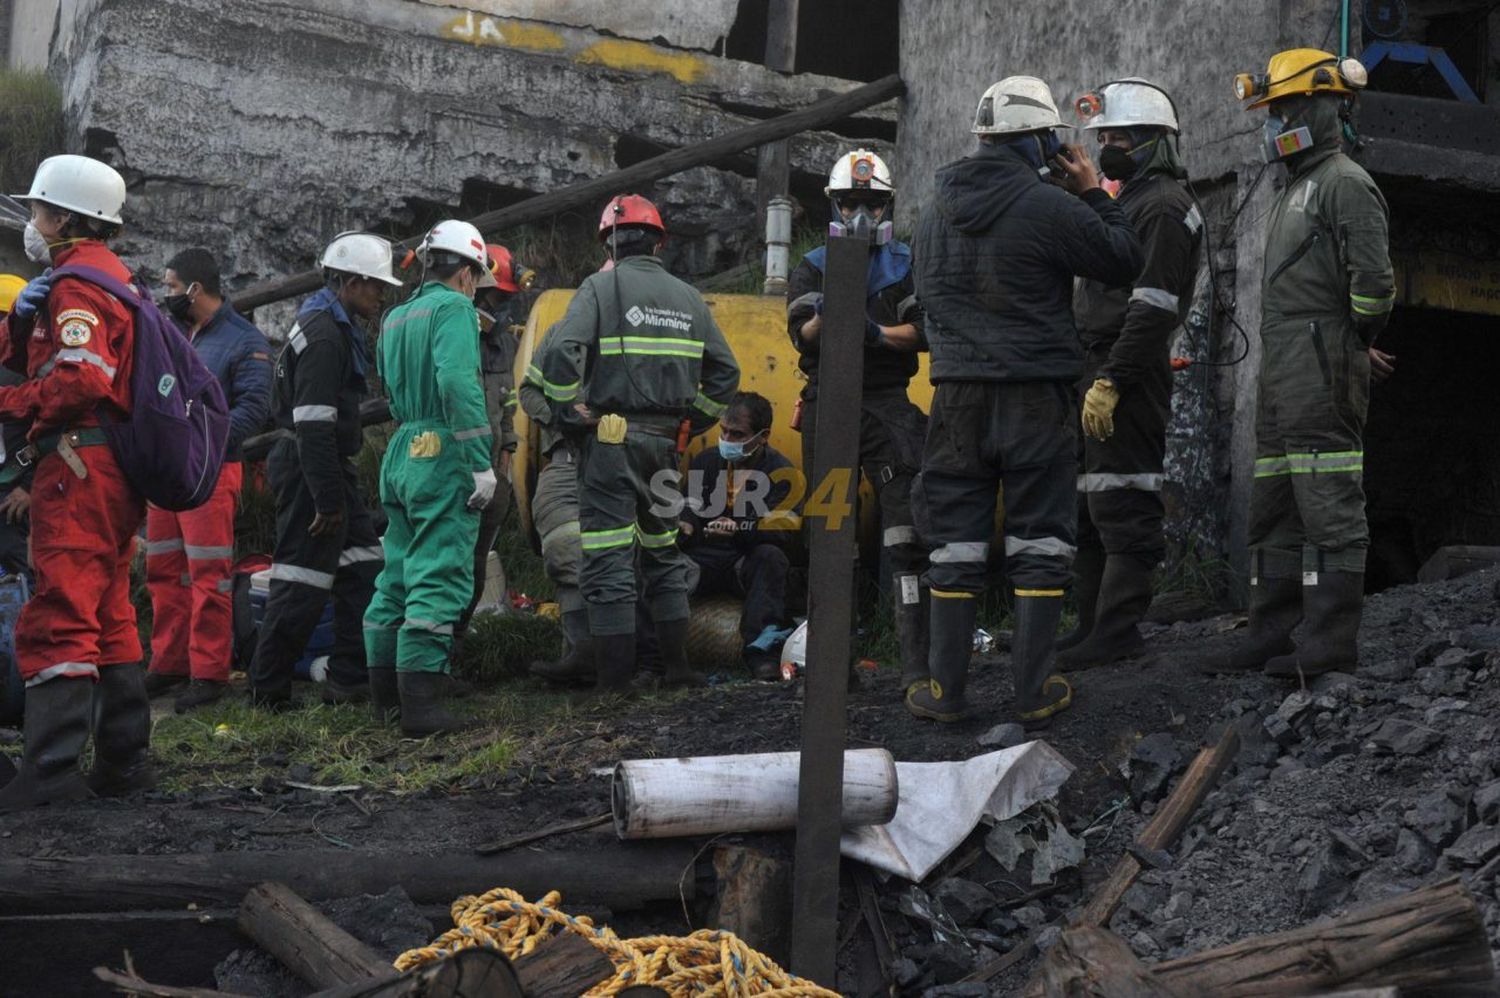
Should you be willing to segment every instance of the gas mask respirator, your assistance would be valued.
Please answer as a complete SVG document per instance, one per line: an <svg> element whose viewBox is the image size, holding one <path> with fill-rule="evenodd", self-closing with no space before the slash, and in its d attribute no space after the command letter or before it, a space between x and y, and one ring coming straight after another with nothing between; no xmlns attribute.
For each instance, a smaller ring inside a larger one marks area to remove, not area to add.
<svg viewBox="0 0 1500 998"><path fill-rule="evenodd" d="M1263 127L1263 153L1266 163L1273 163L1312 148L1314 144L1310 128L1305 125L1292 128L1293 121L1284 119L1274 111L1268 117ZM1293 120L1301 116L1296 114Z"/></svg>
<svg viewBox="0 0 1500 998"><path fill-rule="evenodd" d="M845 236L865 232L870 233L873 245L880 246L889 242L893 237L893 224L889 221L881 221L874 206L867 204L858 204L848 219L844 219L835 203L835 216L829 226L829 236Z"/></svg>

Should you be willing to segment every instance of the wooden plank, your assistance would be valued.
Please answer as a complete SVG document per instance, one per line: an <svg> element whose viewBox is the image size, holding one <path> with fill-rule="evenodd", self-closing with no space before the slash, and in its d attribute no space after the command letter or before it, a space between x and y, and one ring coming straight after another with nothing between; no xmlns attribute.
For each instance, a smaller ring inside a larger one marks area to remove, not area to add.
<svg viewBox="0 0 1500 998"><path fill-rule="evenodd" d="M642 187L664 177L739 154L747 150L806 131L826 127L861 110L902 94L905 88L899 76L893 74L802 109L748 125L696 145L672 150L609 174L528 199L517 204L476 216L469 221L488 237L522 225L546 220L560 213L583 207L597 208L614 194ZM261 283L229 296L236 308L243 311L311 292L322 286L321 271L313 270ZM398 244L403 248L413 248L420 239L420 234Z"/></svg>
<svg viewBox="0 0 1500 998"><path fill-rule="evenodd" d="M1213 995L1217 998L1288 998L1350 986L1395 987L1402 993L1451 994L1486 993L1494 980L1494 968L1483 919L1473 899L1457 877L1385 901L1353 909L1341 917L1323 923L1241 941L1232 945L1153 965L1152 972L1161 981L1182 995Z"/></svg>
<svg viewBox="0 0 1500 998"><path fill-rule="evenodd" d="M1137 844L1144 849L1153 851L1166 850L1179 838L1202 801L1237 754L1239 747L1238 732L1232 726L1227 728L1217 745L1201 750L1175 788L1137 839ZM1136 856L1127 854L1118 861L1104 884L1095 894L1077 920L1077 924L1106 927L1127 891L1144 869Z"/></svg>
<svg viewBox="0 0 1500 998"><path fill-rule="evenodd" d="M824 281L825 304L820 341L818 418L812 479L807 490L803 519L811 528L810 613L804 702L801 727L801 754L794 878L792 972L831 988L835 981L846 710L854 588L855 524L853 509L858 482L859 418L840 418L860 411L862 387L869 233L829 238ZM818 515L818 501L827 502L828 515Z"/></svg>
<svg viewBox="0 0 1500 998"><path fill-rule="evenodd" d="M238 923L242 931L304 981L317 988L354 983L388 975L392 965L373 949L341 928L281 883L270 882L258 885L247 894L241 906Z"/></svg>
<svg viewBox="0 0 1500 998"><path fill-rule="evenodd" d="M648 843L597 842L584 849L546 851L523 850L496 857L475 857L471 852L432 855L332 849L147 856L127 855L33 859L0 858L0 915L36 914L180 907L189 904L237 904L253 886L271 879L280 880L308 901L380 893L399 884L417 904L447 904L460 895L475 894L503 885L535 898L555 888L570 902L629 909L657 899L676 901L695 892L695 849L693 843L664 841Z"/></svg>
<svg viewBox="0 0 1500 998"><path fill-rule="evenodd" d="M1065 930L1058 942L1045 954L1037 972L1028 982L1024 995L1028 998L1062 995L1092 998L1182 998L1182 994L1159 981L1135 956L1127 944L1111 932L1090 926L1079 926Z"/></svg>
<svg viewBox="0 0 1500 998"><path fill-rule="evenodd" d="M756 849L735 845L715 849L713 863L717 884L717 895L707 924L711 927L732 932L753 948L769 956L780 965L785 965L790 949L791 864Z"/></svg>
<svg viewBox="0 0 1500 998"><path fill-rule="evenodd" d="M613 976L615 968L608 958L581 936L568 932L541 941L533 951L510 962L511 970L527 998L574 998L588 991L595 985ZM405 994L415 998L433 998L435 993L452 994L452 991L433 992L434 982L443 976L440 964L433 964L398 975L388 975L381 979L319 991L309 998L358 998L377 993L383 998L399 998Z"/></svg>
<svg viewBox="0 0 1500 998"><path fill-rule="evenodd" d="M764 63L767 68L784 73L794 73L798 30L799 0L769 0L767 7L767 37ZM760 227L764 230L768 202L773 197L787 195L789 188L789 146L786 140L764 144L759 148L757 160L757 216Z"/></svg>
<svg viewBox="0 0 1500 998"><path fill-rule="evenodd" d="M154 984L144 980L132 973L118 972L102 966L94 968L93 974L97 979L114 987L119 993L147 998L248 998L242 995L201 988L186 988Z"/></svg>

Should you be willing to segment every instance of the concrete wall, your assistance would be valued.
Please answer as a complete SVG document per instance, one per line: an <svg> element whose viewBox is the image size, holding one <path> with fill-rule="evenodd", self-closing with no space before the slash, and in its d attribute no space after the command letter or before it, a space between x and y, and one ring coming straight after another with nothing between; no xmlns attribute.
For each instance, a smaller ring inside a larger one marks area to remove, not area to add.
<svg viewBox="0 0 1500 998"><path fill-rule="evenodd" d="M782 109L799 107L854 84L821 77L788 78L755 65L568 27L507 19L410 0L236 0L66 0L50 68L61 84L75 147L113 162L129 181L128 231L122 247L129 261L156 275L163 259L182 246L202 243L221 252L231 288L306 268L329 237L344 229L384 226L406 236L417 216L504 203L609 173L623 160L710 138ZM753 153L741 161L687 172L642 191L658 199L673 235L674 265L688 273L712 272L738 263L756 251ZM808 179L821 175L848 140L826 132L806 134L791 142L792 167ZM894 122L894 104L872 117Z"/></svg>
<svg viewBox="0 0 1500 998"><path fill-rule="evenodd" d="M50 41L60 5L60 0L5 0L0 6L0 18L9 17L8 45L1 53L7 58L9 66L20 69L44 69L47 65Z"/></svg>

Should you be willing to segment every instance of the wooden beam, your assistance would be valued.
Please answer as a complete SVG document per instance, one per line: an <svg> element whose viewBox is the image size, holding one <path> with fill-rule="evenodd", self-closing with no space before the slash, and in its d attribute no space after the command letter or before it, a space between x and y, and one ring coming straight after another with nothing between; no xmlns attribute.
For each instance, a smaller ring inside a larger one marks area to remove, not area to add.
<svg viewBox="0 0 1500 998"><path fill-rule="evenodd" d="M510 961L510 969L522 993L529 998L574 998L614 975L615 967L600 951L579 935L568 932L541 941L532 952ZM441 962L420 967L400 975L389 974L379 979L317 992L309 998L364 998L370 994L382 998L437 998L442 995L457 998L475 994L472 990L458 991L448 986L454 976L451 957ZM500 957L497 951L464 950L470 955L481 952ZM498 993L492 989L484 994Z"/></svg>
<svg viewBox="0 0 1500 998"><path fill-rule="evenodd" d="M794 73L798 30L799 0L769 0L767 8L767 39L765 53L765 66L773 71ZM789 188L789 143L783 140L762 145L758 152L757 175L757 197L759 226L764 231L767 204L772 197L787 195Z"/></svg>
<svg viewBox="0 0 1500 998"><path fill-rule="evenodd" d="M843 417L859 411L862 388L869 233L829 238L824 283L825 305L820 336L818 411L809 499L827 500L829 513L814 516L810 507L804 518L811 531L809 635L806 659L805 697L801 721L801 751L794 877L792 972L830 988L835 986L847 690L854 591L853 567L856 550L854 504L859 475L859 420Z"/></svg>
<svg viewBox="0 0 1500 998"><path fill-rule="evenodd" d="M1176 842L1202 801L1237 754L1239 747L1238 731L1229 726L1216 746L1201 750L1179 783L1137 839L1137 845L1148 851L1166 850ZM1127 891L1143 871L1143 864L1133 855L1127 854L1118 860L1109 877L1093 897L1077 920L1077 924L1106 927Z"/></svg>
<svg viewBox="0 0 1500 998"><path fill-rule="evenodd" d="M0 860L0 915L36 914L180 907L189 904L236 904L256 885L275 878L309 901L380 893L399 884L417 904L445 904L462 895L477 894L503 884L531 897L557 888L567 901L630 909L652 901L694 896L695 845L691 842L595 843L584 849L514 852L494 857L478 857L469 852L432 855L332 849L166 855L122 855Z"/></svg>
<svg viewBox="0 0 1500 998"><path fill-rule="evenodd" d="M708 164L799 133L828 126L859 111L903 94L905 84L894 74L793 112L763 120L692 146L672 150L632 166L472 218L470 222L486 235L553 217L559 213L587 206L597 210L612 195L639 188L664 177ZM242 312L291 297L307 294L321 286L322 278L319 270L311 270L290 276L267 281L230 295L235 307ZM399 244L406 248L414 247L419 235Z"/></svg>
<svg viewBox="0 0 1500 998"><path fill-rule="evenodd" d="M1394 987L1403 993L1456 995L1493 993L1494 969L1484 922L1476 904L1457 877L1406 894L1355 909L1332 921L1259 937L1152 966L1154 977L1181 995L1212 995L1216 998L1288 998L1350 986Z"/></svg>
<svg viewBox="0 0 1500 998"><path fill-rule="evenodd" d="M242 931L304 981L318 989L390 975L392 965L373 949L338 926L283 884L271 882L258 885L247 894L241 906L238 923Z"/></svg>

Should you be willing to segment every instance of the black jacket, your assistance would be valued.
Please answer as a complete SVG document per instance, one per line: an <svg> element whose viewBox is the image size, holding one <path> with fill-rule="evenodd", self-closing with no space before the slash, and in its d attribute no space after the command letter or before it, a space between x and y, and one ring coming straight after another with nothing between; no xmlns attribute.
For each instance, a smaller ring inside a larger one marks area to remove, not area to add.
<svg viewBox="0 0 1500 998"><path fill-rule="evenodd" d="M1114 285L1131 283L1143 264L1143 250L1122 209L1098 188L1080 198L1041 180L1034 168L1006 146L982 146L971 156L938 170L934 203L921 220L914 246L917 292L927 316L926 333L931 352L931 381L985 381L1074 380L1082 375L1082 353L1072 314L1073 277L1078 275Z"/></svg>
<svg viewBox="0 0 1500 998"><path fill-rule="evenodd" d="M715 447L708 447L692 460L683 490L686 503L680 518L694 526L693 535L681 537L683 545L693 551L721 548L747 549L761 543L786 544L797 536L796 530L777 529L761 531L762 512L749 499L741 504L740 515L736 515L729 464ZM781 511L780 519L801 512L787 502L791 491L793 467L786 457L767 444L763 444L749 461L734 466L736 472L755 472L768 477L780 471L770 482L763 499L765 515ZM704 530L707 523L724 515L735 519L739 529L730 537L708 538ZM750 489L758 491L759 486L751 484Z"/></svg>
<svg viewBox="0 0 1500 998"><path fill-rule="evenodd" d="M892 326L913 323L921 334L923 318L916 300L911 263L911 251L905 244L893 242L872 251L867 280L867 318L879 325ZM809 380L802 397L815 399L820 355L817 344L805 344L801 337L801 329L819 310L823 289L825 246L808 253L793 271L788 280L788 332L794 346L799 352L799 367ZM867 346L864 350L863 389L867 392L895 389L905 390L918 369L918 352L899 352L880 346Z"/></svg>
<svg viewBox="0 0 1500 998"><path fill-rule="evenodd" d="M345 510L343 465L359 451L363 443L359 404L367 389L365 371L369 368L361 334L330 290L324 289L305 301L276 363L274 391L275 420L279 428L295 432L302 475L313 495L318 513L335 513Z"/></svg>
<svg viewBox="0 0 1500 998"><path fill-rule="evenodd" d="M1189 193L1179 181L1160 171L1126 183L1118 200L1143 244L1146 264L1132 283L1114 285L1088 279L1079 283L1075 293L1076 317L1084 349L1098 365L1099 376L1107 377L1123 389L1146 378L1156 379L1169 369L1171 337L1190 311L1197 272L1203 220Z"/></svg>

